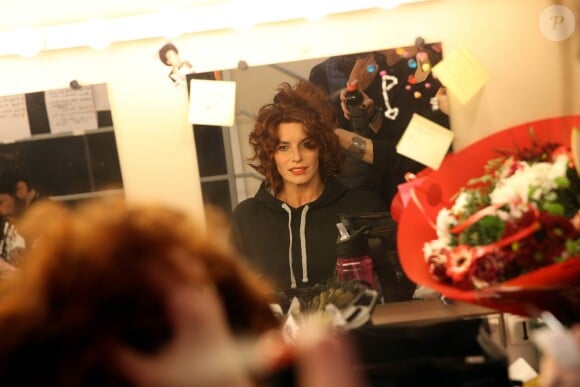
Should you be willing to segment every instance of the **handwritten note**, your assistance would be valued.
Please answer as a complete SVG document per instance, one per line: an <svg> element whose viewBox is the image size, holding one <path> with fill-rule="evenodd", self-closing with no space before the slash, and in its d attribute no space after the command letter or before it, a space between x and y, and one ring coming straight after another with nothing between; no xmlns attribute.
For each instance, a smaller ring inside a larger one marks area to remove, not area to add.
<svg viewBox="0 0 580 387"><path fill-rule="evenodd" d="M234 124L235 112L235 103L236 83L230 81L200 80L192 79L190 82L190 95L189 118L189 123L194 124L200 124L220 126L231 126Z"/></svg>
<svg viewBox="0 0 580 387"><path fill-rule="evenodd" d="M92 94L91 88L87 87L79 89L65 88L45 91L45 99L48 116L52 133L56 133L71 132L79 130L89 130L98 128L97 116Z"/></svg>
<svg viewBox="0 0 580 387"><path fill-rule="evenodd" d="M23 138L31 136L30 127L29 123L25 98L25 94L20 94L16 95L0 96L0 140L5 141Z"/></svg>
<svg viewBox="0 0 580 387"><path fill-rule="evenodd" d="M95 109L97 111L107 111L111 110L106 83L100 83L98 84L94 84L90 86L91 88Z"/></svg>
<svg viewBox="0 0 580 387"><path fill-rule="evenodd" d="M415 113L404 132L396 147L397 152L412 159L436 170L439 168L452 142L454 136L453 132L446 128Z"/></svg>
<svg viewBox="0 0 580 387"><path fill-rule="evenodd" d="M481 65L470 53L467 49L462 47L449 55L431 69L433 73L447 89L452 94L463 104L467 103L487 82L489 78L487 71Z"/></svg>

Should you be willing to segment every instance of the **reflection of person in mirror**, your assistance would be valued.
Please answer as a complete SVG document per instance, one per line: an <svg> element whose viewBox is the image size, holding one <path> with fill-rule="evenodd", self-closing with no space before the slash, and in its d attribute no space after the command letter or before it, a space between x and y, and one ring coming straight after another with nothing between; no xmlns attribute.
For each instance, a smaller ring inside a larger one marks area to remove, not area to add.
<svg viewBox="0 0 580 387"><path fill-rule="evenodd" d="M184 86L186 83L186 74L193 72L193 67L189 61L181 59L178 49L173 43L167 43L161 47L158 52L160 60L166 65L173 67L168 77L178 86Z"/></svg>
<svg viewBox="0 0 580 387"><path fill-rule="evenodd" d="M367 191L349 189L335 179L334 175L340 171L343 157L337 137L334 133L337 124L335 111L322 90L311 83L303 81L293 87L287 83L281 83L272 102L262 106L258 113L254 129L250 135L250 143L253 148L253 155L250 159L251 164L265 179L255 196L242 202L233 211L233 222L234 239L240 250L256 269L281 289L313 286L320 282L331 279L335 272L336 257L335 244L338 238L337 215L386 210L386 204L376 195Z"/></svg>
<svg viewBox="0 0 580 387"><path fill-rule="evenodd" d="M332 336L328 327L300 335L295 345L283 340L280 323L269 308L271 289L257 278L226 244L216 242L210 226L203 230L180 211L157 205L129 206L117 199L83 203L70 210L55 202L46 202L33 206L24 218L23 231L37 240L19 271L3 282L0 303L0 376L3 386L42 386L63 387L82 386L245 387L266 385L271 375L290 375L277 370L295 364L296 384L285 379L283 385L302 387L360 387L352 368L352 357L345 336Z"/></svg>
<svg viewBox="0 0 580 387"><path fill-rule="evenodd" d="M11 265L16 266L20 264L21 257L26 245L25 240L17 229L16 224L17 220L23 212L25 207L25 202L18 198L15 192L16 181L14 179L3 177L0 186L0 258Z"/></svg>
<svg viewBox="0 0 580 387"><path fill-rule="evenodd" d="M21 200L26 208L30 207L31 204L41 199L42 198L40 190L38 187L31 183L29 179L22 177L16 178L15 194L17 198Z"/></svg>
<svg viewBox="0 0 580 387"><path fill-rule="evenodd" d="M341 145L346 152L345 168L339 178L346 186L368 189L378 194L389 203L397 192L397 185L404 182L404 175L408 172L417 172L425 167L421 164L396 153L395 147L415 112L449 129L449 121L446 100L441 83L431 74L431 67L438 63L442 58L440 45L420 42L415 47L333 57L313 67L310 74L310 80L324 89L331 95L339 115L341 129L337 130ZM344 101L345 85L357 81L359 90L363 93L369 119L370 137L355 136L350 127L348 110ZM353 146L352 140L354 137L361 146ZM433 98L437 98L438 106L434 108Z"/></svg>

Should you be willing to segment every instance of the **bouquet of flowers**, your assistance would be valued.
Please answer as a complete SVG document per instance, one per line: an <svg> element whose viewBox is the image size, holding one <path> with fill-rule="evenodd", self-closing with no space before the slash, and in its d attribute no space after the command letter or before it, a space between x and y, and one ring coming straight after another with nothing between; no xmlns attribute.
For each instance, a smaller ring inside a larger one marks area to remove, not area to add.
<svg viewBox="0 0 580 387"><path fill-rule="evenodd" d="M424 243L424 254L431 272L438 280L470 289L486 288L539 268L580 256L580 179L575 169L569 148L555 143L540 144L535 141L532 146L487 162L484 175L470 180L454 199L451 208L444 207L439 211L436 222L437 239Z"/></svg>
<svg viewBox="0 0 580 387"><path fill-rule="evenodd" d="M508 129L491 136L447 158L439 170L429 173L423 183L413 192L413 199L402 213L398 234L398 246L403 268L409 277L417 283L433 289L450 298L473 302L505 311L520 314L529 314L532 309L547 309L560 314L576 314L580 309L580 179L570 147L571 127L579 124L580 116L563 119L545 120Z"/></svg>

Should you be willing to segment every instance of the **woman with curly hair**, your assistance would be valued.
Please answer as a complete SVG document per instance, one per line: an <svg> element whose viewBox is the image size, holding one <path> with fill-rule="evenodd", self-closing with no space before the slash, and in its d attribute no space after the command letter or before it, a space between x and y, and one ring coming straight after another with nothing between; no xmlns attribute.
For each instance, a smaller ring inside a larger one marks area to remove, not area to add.
<svg viewBox="0 0 580 387"><path fill-rule="evenodd" d="M240 251L249 261L255 269L275 284L278 289L309 287L333 277L336 263L335 243L338 237L337 215L384 210L386 206L379 197L370 192L350 190L335 180L335 175L339 173L342 165L343 153L334 130L337 126L336 114L327 97L318 87L308 82L300 81L293 87L287 83L281 83L272 102L261 107L249 140L255 154L249 159L251 166L264 176L264 180L255 196L240 203L235 209L232 217L234 240Z"/></svg>

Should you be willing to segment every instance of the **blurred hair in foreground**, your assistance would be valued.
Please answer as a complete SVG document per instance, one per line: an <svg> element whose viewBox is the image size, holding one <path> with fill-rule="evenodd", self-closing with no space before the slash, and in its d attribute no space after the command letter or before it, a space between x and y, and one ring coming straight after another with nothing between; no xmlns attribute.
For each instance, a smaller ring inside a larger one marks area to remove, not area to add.
<svg viewBox="0 0 580 387"><path fill-rule="evenodd" d="M127 386L134 385L119 368L112 353L119 347L126 347L144 354L156 354L172 339L174 332L170 298L173 287L183 283L189 289L211 289L223 307L224 319L233 335L257 335L279 325L269 308L271 294L269 285L260 281L233 252L220 235L213 237L211 224L204 231L179 211L156 205L128 205L121 199L105 199L85 203L71 209L53 202L39 202L29 209L19 226L30 247L24 256L22 266L0 284L0 378L2 386Z"/></svg>

